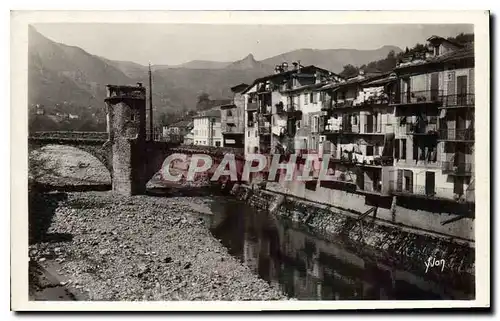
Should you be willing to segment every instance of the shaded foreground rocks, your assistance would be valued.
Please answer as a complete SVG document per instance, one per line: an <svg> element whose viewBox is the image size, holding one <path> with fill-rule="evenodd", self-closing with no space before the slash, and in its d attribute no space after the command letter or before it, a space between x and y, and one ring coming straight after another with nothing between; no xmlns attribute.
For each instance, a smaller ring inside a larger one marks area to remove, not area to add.
<svg viewBox="0 0 500 321"><path fill-rule="evenodd" d="M282 293L257 276L247 267L231 256L223 245L211 235L203 217L209 215L205 210L210 199L198 197L184 197L160 198L144 196L122 197L114 195L110 192L68 193L66 198L57 198L53 213L44 216L46 229L44 235L70 235L62 239L46 237L35 238L30 247L30 260L42 266L53 264L55 271L69 290L91 300L266 300L287 299ZM38 197L37 202L53 203L55 196L49 193ZM37 217L37 207L30 207L31 217Z"/></svg>

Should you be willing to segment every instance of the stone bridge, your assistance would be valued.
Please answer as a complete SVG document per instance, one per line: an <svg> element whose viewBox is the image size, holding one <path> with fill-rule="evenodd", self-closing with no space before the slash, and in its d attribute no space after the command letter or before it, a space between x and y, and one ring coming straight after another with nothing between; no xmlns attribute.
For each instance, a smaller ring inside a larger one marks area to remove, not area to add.
<svg viewBox="0 0 500 321"><path fill-rule="evenodd" d="M158 141L141 141L137 139L133 139L129 140L132 146L136 147L131 155L123 155L122 151L113 150L113 143L108 132L51 131L53 132L35 132L30 134L28 138L28 148L29 152L33 151L47 145L61 145L74 147L90 154L97 158L109 171L113 181L113 177L117 175L122 176L124 168L130 168L130 184L136 185L130 187L130 194L134 194L144 192L146 184L161 168L164 161L170 154L177 153L187 155L189 160L189 156L195 154L202 154L211 156L213 161L212 167L208 172L213 172L223 158L227 154L234 154L238 164L238 177L240 177L244 162L244 149L204 146L182 145ZM113 161L115 157L122 161L124 156L128 156L129 166L123 164L119 161ZM122 191L124 193L129 194L129 192Z"/></svg>
<svg viewBox="0 0 500 321"><path fill-rule="evenodd" d="M212 169L216 167L227 153L232 153L238 161L238 169L240 176L244 162L243 149L222 148L205 146L183 146L165 142L148 140L146 133L146 94L145 87L138 83L138 86L127 86L107 85L107 98L105 99L107 127L107 132L36 132L29 135L28 140L29 151L51 144L72 146L89 153L101 161L111 174L113 191L127 195L144 193L146 189L146 184L161 168L166 157L172 153L195 154L206 154L212 157L213 164Z"/></svg>

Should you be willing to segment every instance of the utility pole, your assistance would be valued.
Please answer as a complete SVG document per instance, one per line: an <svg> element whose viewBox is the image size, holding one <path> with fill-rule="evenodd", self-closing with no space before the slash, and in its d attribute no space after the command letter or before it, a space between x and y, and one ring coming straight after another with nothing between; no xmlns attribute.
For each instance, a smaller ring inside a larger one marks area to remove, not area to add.
<svg viewBox="0 0 500 321"><path fill-rule="evenodd" d="M150 123L150 140L154 140L153 119L153 113L152 94L152 79L151 64L149 64L149 109L150 113L149 117Z"/></svg>

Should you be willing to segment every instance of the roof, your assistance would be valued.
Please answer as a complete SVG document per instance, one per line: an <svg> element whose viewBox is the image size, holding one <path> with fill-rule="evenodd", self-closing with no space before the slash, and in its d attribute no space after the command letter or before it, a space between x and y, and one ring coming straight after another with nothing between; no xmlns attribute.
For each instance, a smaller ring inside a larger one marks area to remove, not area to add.
<svg viewBox="0 0 500 321"><path fill-rule="evenodd" d="M236 108L236 105L233 103L229 104L221 105L220 108L222 109L227 109Z"/></svg>
<svg viewBox="0 0 500 321"><path fill-rule="evenodd" d="M169 126L167 127L192 127L192 121L190 120L182 120L172 124Z"/></svg>
<svg viewBox="0 0 500 321"><path fill-rule="evenodd" d="M289 92L287 93L295 92L308 89L313 89L324 86L324 85L328 83L329 82L320 82L322 83L318 83L305 85L291 89L286 90L283 92Z"/></svg>
<svg viewBox="0 0 500 321"><path fill-rule="evenodd" d="M385 74L385 77L373 80L363 84L363 86L367 87L374 86L381 86L397 80L397 76L396 75L391 73L390 75Z"/></svg>
<svg viewBox="0 0 500 321"><path fill-rule="evenodd" d="M298 73L298 70L294 69L275 74L273 74L259 78L255 79L252 84L245 89L242 93L243 94L245 93L256 84L259 83L269 80L286 76L289 76ZM302 72L312 72L321 71L325 73L333 74L339 77L342 77L330 71L313 65L308 65L310 66L301 67L300 70Z"/></svg>
<svg viewBox="0 0 500 321"><path fill-rule="evenodd" d="M241 83L239 84L234 86L230 88L232 92L233 92L237 93L242 91L249 87L249 85L245 83Z"/></svg>
<svg viewBox="0 0 500 321"><path fill-rule="evenodd" d="M193 117L194 118L207 118L212 117L219 118L221 117L221 113L219 109L214 109L216 108L208 110L199 112L198 114Z"/></svg>
<svg viewBox="0 0 500 321"><path fill-rule="evenodd" d="M331 83L324 86L320 88L320 90L337 89L339 89L343 87L355 84L362 84L369 81L373 81L378 79L384 76L386 76L389 74L380 74L374 75L370 74L367 76L359 76L351 78L344 82L335 83Z"/></svg>
<svg viewBox="0 0 500 321"><path fill-rule="evenodd" d="M437 43L446 42L451 43L451 44L460 48L462 48L465 46L455 41L444 38L439 36L433 35L427 39L428 42L433 43Z"/></svg>
<svg viewBox="0 0 500 321"><path fill-rule="evenodd" d="M465 46L464 48L457 50L445 53L436 57L430 57L426 59L422 59L409 62L403 65L399 65L394 68L399 70L415 66L434 64L445 63L459 60L468 59L474 58L474 50L472 46Z"/></svg>

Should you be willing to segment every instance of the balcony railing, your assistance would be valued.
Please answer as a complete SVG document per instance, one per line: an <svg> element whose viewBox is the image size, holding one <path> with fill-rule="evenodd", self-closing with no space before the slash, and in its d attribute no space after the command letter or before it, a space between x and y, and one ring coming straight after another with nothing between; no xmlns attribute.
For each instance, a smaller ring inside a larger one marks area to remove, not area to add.
<svg viewBox="0 0 500 321"><path fill-rule="evenodd" d="M472 173L474 164L473 163L465 162L446 161L442 162L442 170L444 174L465 175L469 175Z"/></svg>
<svg viewBox="0 0 500 321"><path fill-rule="evenodd" d="M384 94L377 96L373 95L368 97L364 100L362 104L365 105L375 105L386 104L390 103L390 96L386 94Z"/></svg>
<svg viewBox="0 0 500 321"><path fill-rule="evenodd" d="M339 101L334 101L333 103L333 107L338 108L353 107L354 105L354 101L352 100L341 100Z"/></svg>
<svg viewBox="0 0 500 321"><path fill-rule="evenodd" d="M456 141L474 141L474 131L473 127L468 129L440 129L439 132L439 139L441 140Z"/></svg>
<svg viewBox="0 0 500 321"><path fill-rule="evenodd" d="M393 104L414 104L437 103L443 103L443 90L426 90L424 91L416 91L404 92L394 98Z"/></svg>
<svg viewBox="0 0 500 321"><path fill-rule="evenodd" d="M269 122L259 121L259 134L266 134L266 135L271 133L271 124Z"/></svg>
<svg viewBox="0 0 500 321"><path fill-rule="evenodd" d="M221 127L221 132L224 133L243 133L243 130L239 130L238 126L232 126L223 124Z"/></svg>
<svg viewBox="0 0 500 321"><path fill-rule="evenodd" d="M258 103L256 102L251 102L247 103L247 110L250 111L257 111L258 109Z"/></svg>
<svg viewBox="0 0 500 321"><path fill-rule="evenodd" d="M402 184L398 184L394 181L389 181L389 191L393 193L401 194L411 196L419 196L428 198L441 199L447 199L459 201L460 200L466 200L468 194L473 194L475 190L465 191L461 194L457 193L451 188L426 187L425 185L411 185L403 188Z"/></svg>
<svg viewBox="0 0 500 321"><path fill-rule="evenodd" d="M272 106L268 105L264 105L266 106L261 106L260 110L259 108L259 113L263 115L270 115L272 112Z"/></svg>
<svg viewBox="0 0 500 321"><path fill-rule="evenodd" d="M406 126L406 134L409 135L430 135L437 134L437 124L438 123L427 124L420 122L414 122L412 123L407 123ZM436 121L437 122L437 118Z"/></svg>
<svg viewBox="0 0 500 321"><path fill-rule="evenodd" d="M441 107L445 108L449 108L470 107L474 107L475 103L475 94L471 93L465 93L467 94L462 94L448 95L444 97L443 106Z"/></svg>

